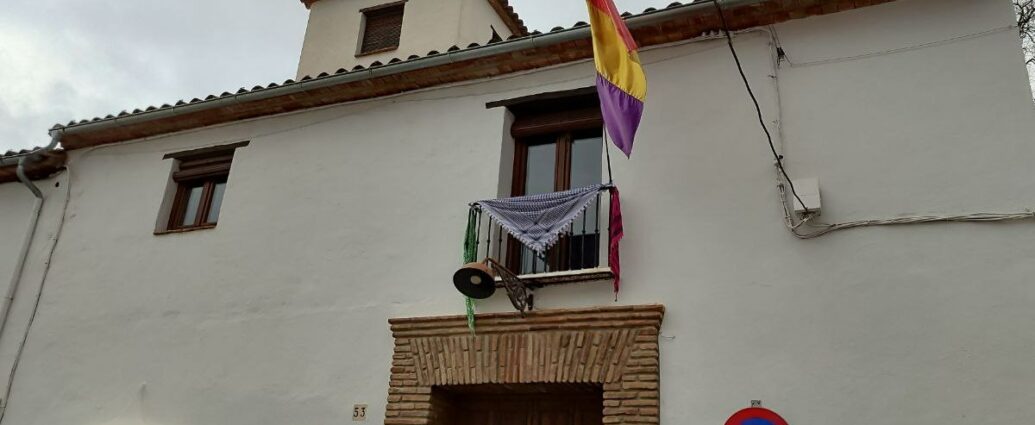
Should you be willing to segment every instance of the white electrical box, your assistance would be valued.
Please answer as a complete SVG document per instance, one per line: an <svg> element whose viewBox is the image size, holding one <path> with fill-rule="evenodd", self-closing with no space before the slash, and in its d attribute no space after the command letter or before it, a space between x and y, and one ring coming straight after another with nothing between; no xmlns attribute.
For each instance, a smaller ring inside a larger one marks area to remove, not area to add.
<svg viewBox="0 0 1035 425"><path fill-rule="evenodd" d="M792 196L794 205L794 210L797 215L801 216L805 214L807 209L808 213L814 215L819 215L821 211L821 199L818 178L805 178L792 181L797 197Z"/></svg>

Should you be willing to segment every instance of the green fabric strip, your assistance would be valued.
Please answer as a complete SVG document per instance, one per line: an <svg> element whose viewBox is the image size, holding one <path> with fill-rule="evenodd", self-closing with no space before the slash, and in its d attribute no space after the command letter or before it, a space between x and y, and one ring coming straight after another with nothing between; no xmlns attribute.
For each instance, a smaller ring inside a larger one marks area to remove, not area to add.
<svg viewBox="0 0 1035 425"><path fill-rule="evenodd" d="M468 220L464 239L462 263L465 264L471 263L476 261L477 253L477 232L476 228L478 216L476 209L472 207L469 211ZM465 303L468 326L473 335L475 331L475 304L473 299L465 296Z"/></svg>

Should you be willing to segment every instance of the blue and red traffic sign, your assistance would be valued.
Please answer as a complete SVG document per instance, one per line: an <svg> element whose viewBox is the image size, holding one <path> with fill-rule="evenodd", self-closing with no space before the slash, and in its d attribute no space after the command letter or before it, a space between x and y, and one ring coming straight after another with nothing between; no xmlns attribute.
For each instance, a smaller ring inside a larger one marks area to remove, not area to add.
<svg viewBox="0 0 1035 425"><path fill-rule="evenodd" d="M744 409L736 413L727 420L726 425L788 425L786 421L778 414L770 410L759 407L753 407Z"/></svg>

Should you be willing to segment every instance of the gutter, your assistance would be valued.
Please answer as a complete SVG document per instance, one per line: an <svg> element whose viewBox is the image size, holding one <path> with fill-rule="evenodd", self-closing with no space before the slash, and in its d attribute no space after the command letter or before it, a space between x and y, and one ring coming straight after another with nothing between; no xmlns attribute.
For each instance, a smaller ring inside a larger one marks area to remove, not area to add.
<svg viewBox="0 0 1035 425"><path fill-rule="evenodd" d="M237 104L257 101L386 76L442 65L484 58L523 50L543 47L590 38L592 33L587 25L547 33L528 36L513 40L424 57L407 61L301 81L272 88L260 89L199 102L173 106L156 110L57 128L70 135L105 130ZM710 0L648 12L627 18L626 23L630 29L648 26L682 15L714 8L714 2ZM761 4L767 0L715 0L727 8Z"/></svg>

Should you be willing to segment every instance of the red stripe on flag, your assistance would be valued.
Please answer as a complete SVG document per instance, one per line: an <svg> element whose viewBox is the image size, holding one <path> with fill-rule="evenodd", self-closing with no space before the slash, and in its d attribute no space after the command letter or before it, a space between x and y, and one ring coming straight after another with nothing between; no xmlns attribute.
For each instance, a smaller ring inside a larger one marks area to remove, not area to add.
<svg viewBox="0 0 1035 425"><path fill-rule="evenodd" d="M613 0L588 0L591 5L604 12L610 16L612 20L627 48L627 50L632 51L636 50L638 47L619 12L618 12Z"/></svg>

